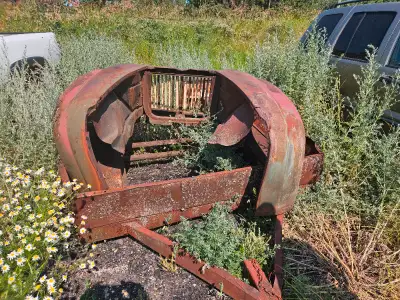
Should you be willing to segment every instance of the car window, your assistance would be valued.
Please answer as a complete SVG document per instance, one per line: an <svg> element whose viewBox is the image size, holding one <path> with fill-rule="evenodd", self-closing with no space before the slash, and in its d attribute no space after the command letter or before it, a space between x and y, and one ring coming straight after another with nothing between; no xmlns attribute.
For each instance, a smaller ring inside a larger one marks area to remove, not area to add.
<svg viewBox="0 0 400 300"><path fill-rule="evenodd" d="M343 55L347 58L362 60L366 61L366 50L371 45L378 49L388 29L396 16L396 12L369 12L367 13L355 13L350 20L339 37L337 42L333 50L333 54L338 56Z"/></svg>
<svg viewBox="0 0 400 300"><path fill-rule="evenodd" d="M391 56L388 66L394 68L399 68L400 66L400 37L397 41L395 48Z"/></svg>
<svg viewBox="0 0 400 300"><path fill-rule="evenodd" d="M326 38L329 38L336 26L340 20L342 18L343 14L330 14L332 15L327 15L323 16L318 22L317 21L316 28L320 30L325 30L326 34Z"/></svg>

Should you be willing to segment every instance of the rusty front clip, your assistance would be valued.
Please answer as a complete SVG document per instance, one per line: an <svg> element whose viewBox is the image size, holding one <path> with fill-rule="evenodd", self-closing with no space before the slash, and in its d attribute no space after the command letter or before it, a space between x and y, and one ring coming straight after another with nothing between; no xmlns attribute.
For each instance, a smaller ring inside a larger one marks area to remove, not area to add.
<svg viewBox="0 0 400 300"><path fill-rule="evenodd" d="M173 250L173 242L164 236L150 230L164 225L165 218L169 218L169 224L179 222L181 217L192 219L207 213L218 202L224 202L238 196L237 206L244 195L253 169L252 165L234 170L176 179L127 185L126 175L132 161L151 161L180 155L181 151L172 151L128 154L129 149L143 148L175 144L176 140L157 140L132 143L131 138L140 128L137 121L143 116L149 123L168 126L177 122L195 126L206 120L208 115L216 115L219 124L208 143L230 146L241 143L246 152L263 166L263 175L257 190L256 214L260 216L270 216L276 219L274 237L275 244L281 244L283 214L292 208L299 187L315 182L321 174L323 155L312 141L306 138L302 120L294 105L278 88L266 81L258 79L246 73L228 70L220 71L183 70L128 64L93 71L76 79L60 98L56 111L54 127L54 137L61 160L60 171L65 182L73 178L92 186L92 191L79 194L75 202L77 218L86 214L88 232L82 237L91 242L129 235L164 256L169 257ZM176 263L217 288L223 283L224 293L236 299L280 299L283 281L282 268L283 258L282 249L277 247L273 275L269 280L254 259L244 262L254 286L247 284L220 268L212 267L202 272L204 263L198 261L187 253L176 256Z"/></svg>

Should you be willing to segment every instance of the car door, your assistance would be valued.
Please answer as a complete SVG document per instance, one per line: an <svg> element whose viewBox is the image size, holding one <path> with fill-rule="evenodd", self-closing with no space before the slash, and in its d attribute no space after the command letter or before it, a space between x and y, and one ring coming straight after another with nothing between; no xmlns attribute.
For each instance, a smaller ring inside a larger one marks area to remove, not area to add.
<svg viewBox="0 0 400 300"><path fill-rule="evenodd" d="M367 64L367 56L366 51L371 45L378 49L376 58L378 62L382 60L385 47L390 39L398 22L399 16L397 12L399 4L374 4L372 5L364 5L354 8L351 13L347 18L347 22L336 37L336 41L332 41L333 49L332 62L335 64L341 80L341 92L349 97L353 97L359 88L354 75L361 75L361 68Z"/></svg>
<svg viewBox="0 0 400 300"><path fill-rule="evenodd" d="M334 40L337 35L338 30L342 27L346 19L346 17L351 11L354 7L345 7L343 8L339 8L331 9L324 11L320 14L318 16L310 25L306 31L303 35L300 40L301 43L306 44L310 34L313 31L314 27L318 30L324 30L326 35L327 44L332 44L332 40Z"/></svg>
<svg viewBox="0 0 400 300"><path fill-rule="evenodd" d="M382 65L380 68L381 78L381 83L383 86L383 81L390 84L393 80L393 78L400 70L400 22L399 22L383 54ZM397 100L399 101L389 110L385 111L383 118L391 123L400 124L400 94Z"/></svg>

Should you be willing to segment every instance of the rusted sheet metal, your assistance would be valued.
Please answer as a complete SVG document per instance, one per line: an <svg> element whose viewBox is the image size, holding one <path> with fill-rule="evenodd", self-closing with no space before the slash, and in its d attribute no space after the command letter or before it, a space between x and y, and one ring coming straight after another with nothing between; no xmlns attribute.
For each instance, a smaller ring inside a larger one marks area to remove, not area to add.
<svg viewBox="0 0 400 300"><path fill-rule="evenodd" d="M282 267L282 260L278 258L274 263L275 276L273 279L273 284L269 281L257 263L252 260L244 262L249 272L250 278L258 289L253 288L224 270L216 267L206 267L205 263L195 258L181 249L174 250L175 243L164 236L150 230L144 226L134 221L123 223L121 222L98 228L83 235L89 241L95 241L129 235L158 253L166 257L172 256L172 251L176 251L175 263L189 271L198 277L212 285L218 289L223 285L223 292L235 299L281 300L281 282L280 278ZM282 229L281 223L275 225L275 242L281 243L281 232L278 231ZM277 217L277 222L282 222L282 217ZM279 247L276 251L281 251Z"/></svg>
<svg viewBox="0 0 400 300"><path fill-rule="evenodd" d="M309 155L305 157L302 172L302 176L300 181L300 185L303 186L309 185L315 183L319 180L323 167L323 155L322 153L320 154L315 154Z"/></svg>
<svg viewBox="0 0 400 300"><path fill-rule="evenodd" d="M216 267L207 268L204 263L186 253L182 250L179 250L176 256L175 261L176 264L184 268L198 277L212 285L219 290L221 289L224 293L236 299L251 300L256 300L267 299L261 292L228 273L227 271ZM128 234L155 251L166 257L170 257L172 255L173 247L173 242L167 238L159 234L145 228L136 223L132 222L132 223L125 225ZM271 300L277 298L270 298Z"/></svg>
<svg viewBox="0 0 400 300"><path fill-rule="evenodd" d="M184 144L192 142L192 140L187 138L181 138L183 139L178 139L162 140L143 142L138 142L132 143L132 149L142 148L151 147L162 146L167 145Z"/></svg>
<svg viewBox="0 0 400 300"><path fill-rule="evenodd" d="M168 151L164 152L150 153L134 154L127 158L127 160L132 161L130 162L145 160L154 160L170 158L180 156L184 154L184 151L177 150L175 151Z"/></svg>
<svg viewBox="0 0 400 300"><path fill-rule="evenodd" d="M274 243L277 247L275 251L274 264L274 282L273 289L275 294L281 297L282 293L283 281L283 260L282 237L282 232L284 216L285 215L281 214L275 217L274 239Z"/></svg>
<svg viewBox="0 0 400 300"><path fill-rule="evenodd" d="M70 177L75 178L84 183L90 183L95 190L108 189L108 184L100 174L96 160L92 151L86 122L88 116L117 85L136 73L147 68L146 66L138 65L118 65L110 68L95 71L79 78L61 97L56 110L55 130L54 131L56 143L60 156L68 171Z"/></svg>
<svg viewBox="0 0 400 300"><path fill-rule="evenodd" d="M186 178L135 185L111 190L96 191L80 194L75 203L76 207L77 217L84 215L88 217L86 224L89 229L92 229L109 224L124 222L136 219L140 219L142 224L147 227L146 220L150 219L154 224L155 220L150 216L164 214L169 214L177 216L185 216L185 211L191 208L190 217L200 216L204 211L195 209L198 207L219 202L231 200L233 198L241 199L244 194L251 172L251 167L245 167L245 168L202 175L195 177ZM163 225L164 219L156 224ZM155 221L159 220L158 216Z"/></svg>
<svg viewBox="0 0 400 300"><path fill-rule="evenodd" d="M249 274L250 279L260 292L264 294L265 299L273 299L278 300L282 299L280 294L276 295L274 290L271 284L268 280L265 274L258 263L255 259L244 260L244 264Z"/></svg>
<svg viewBox="0 0 400 300"><path fill-rule="evenodd" d="M55 115L54 134L61 161L59 168L63 181L74 178L92 185L93 191L79 194L75 202L77 221L85 214L87 233L81 236L89 241L95 241L129 235L165 256L171 255L173 244L169 239L149 230L163 225L179 222L181 217L192 219L209 212L215 203L236 200L232 205L233 210L237 208L247 188L252 169L248 167L231 171L219 172L193 177L126 186L125 177L129 165L126 158L132 161L165 158L181 155L183 151L170 151L158 153L125 154L125 150L192 142L187 139L128 143L134 132L136 121L144 114L152 124L169 125L173 123L196 125L208 120L207 114L216 114L220 123L209 142L226 146L231 146L243 142L259 164L264 164L264 173L261 181L255 214L275 216L274 243L281 246L283 214L291 208L299 187L316 181L322 170L323 155L311 140L305 138L303 123L294 105L279 89L267 82L238 71L223 71L179 70L136 65L120 65L102 70L96 70L78 78L60 98ZM204 269L204 264L180 250L176 258L176 263L218 288L223 283L223 292L237 299L281 299L283 280L283 258L282 247L277 247L271 278L267 278L255 261L244 262L257 290L217 267Z"/></svg>
<svg viewBox="0 0 400 300"><path fill-rule="evenodd" d="M127 141L134 130L134 123L144 112L151 123L168 125L174 122L195 125L205 121L206 117L194 118L178 114L173 117L155 115L152 110L152 92L163 99L163 105L169 109L181 104L186 99L203 99L199 92L207 94L207 101L222 102L221 115L224 119L215 132L210 142L228 146L236 144L251 134L264 157L265 171L257 204L257 215L273 215L285 212L292 207L299 186L313 182L318 178L322 164L322 158L313 154L304 158L305 139L303 126L300 116L292 103L279 89L265 81L257 79L248 74L236 71L207 72L189 69L187 76L209 76L213 79L207 87L188 82L189 86L185 89L189 94L180 99L179 88L174 98L170 94L174 92L174 77L185 76L185 71L175 70L176 76L171 69L166 69L161 76L162 70L147 66L123 65L95 71L79 79L63 95L58 106L55 129L56 143L63 161L70 176L92 185L94 190L121 187L125 185L124 158L117 153L124 153ZM151 91L151 77L156 72L167 84L161 85L160 90ZM169 157L170 153L148 154L150 158ZM92 142L97 139L117 152L110 152L98 142L94 146ZM93 122L94 135L88 129L88 121ZM183 107L190 109L194 105L190 104ZM143 157L133 156L134 161ZM219 108L211 102L210 107ZM126 85L127 79L131 84Z"/></svg>
<svg viewBox="0 0 400 300"><path fill-rule="evenodd" d="M91 120L93 120L94 127L99 138L104 142L108 144L112 144L123 132L125 120L130 115L131 111L121 100L119 100L115 93L111 93L105 97L101 106L91 114ZM123 146L125 147L125 143Z"/></svg>
<svg viewBox="0 0 400 300"><path fill-rule="evenodd" d="M68 87L60 97L57 104L54 116L54 122L53 126L54 138L56 146L62 162L65 167L73 178L83 178L83 176L74 154L68 134L69 117L66 112L74 98L82 89L87 81L92 78L102 70L95 70L79 77Z"/></svg>
<svg viewBox="0 0 400 300"><path fill-rule="evenodd" d="M91 122L92 120L97 135L103 142L111 145L113 149L122 154L125 153L125 148L128 140L133 134L134 125L137 119L139 119L143 114L143 108L139 107L132 111L112 93L111 96L107 96L104 104L100 106L102 109L96 110L90 117Z"/></svg>
<svg viewBox="0 0 400 300"><path fill-rule="evenodd" d="M250 131L253 123L254 117L253 109L249 104L245 102L237 108L224 124L219 124L209 141L210 144L219 144L225 146L231 146L236 144L246 137Z"/></svg>
<svg viewBox="0 0 400 300"><path fill-rule="evenodd" d="M317 182L319 179L323 169L324 155L319 148L311 139L307 138L305 156L300 183L301 186L305 186Z"/></svg>
<svg viewBox="0 0 400 300"><path fill-rule="evenodd" d="M188 219L192 219L197 218L210 212L210 211L216 203L208 204L177 211L173 211L141 217L131 220L149 229L158 228L162 226L174 224L180 222L182 217ZM88 242L96 242L118 237L125 235L125 233L122 233L122 229L119 222L117 223L107 224L102 226L89 228L86 234L80 236ZM240 198L230 207L234 210L239 206ZM222 204L227 202L221 201Z"/></svg>
<svg viewBox="0 0 400 300"><path fill-rule="evenodd" d="M70 181L70 179L68 175L68 173L63 163L63 162L60 161L58 164L58 174L59 174L62 181L62 182L66 182Z"/></svg>
<svg viewBox="0 0 400 300"><path fill-rule="evenodd" d="M256 211L257 215L275 215L283 213L288 210L293 206L299 186L302 172L305 149L305 133L303 124L300 116L294 105L278 88L267 82L255 78L249 74L237 71L225 70L218 72L237 87L249 101L255 113L255 118L258 123L253 124L254 131L258 131L254 137L267 158L265 171L261 187L260 188Z"/></svg>

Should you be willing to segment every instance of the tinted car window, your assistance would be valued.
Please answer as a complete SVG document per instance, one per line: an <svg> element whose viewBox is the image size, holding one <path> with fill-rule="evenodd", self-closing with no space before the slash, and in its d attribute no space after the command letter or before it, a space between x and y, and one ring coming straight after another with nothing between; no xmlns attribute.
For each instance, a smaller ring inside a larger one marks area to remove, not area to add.
<svg viewBox="0 0 400 300"><path fill-rule="evenodd" d="M326 34L326 38L329 38L336 26L340 20L342 18L343 14L333 14L331 15L326 15L321 18L316 25L316 28L320 30L324 30L325 28Z"/></svg>
<svg viewBox="0 0 400 300"><path fill-rule="evenodd" d="M397 43L393 52L390 59L389 63L389 67L398 68L400 67L400 37L397 41Z"/></svg>
<svg viewBox="0 0 400 300"><path fill-rule="evenodd" d="M340 35L335 45L333 50L333 54L339 56L345 53L352 39L354 34L357 29L360 22L364 16L364 13L360 14L357 14L353 15L353 16L347 24Z"/></svg>
<svg viewBox="0 0 400 300"><path fill-rule="evenodd" d="M372 12L370 13L355 13L346 26L340 36L334 48L333 53L338 56L344 54L345 57L355 59L366 60L366 50L370 44L378 49L388 29L396 16L396 12Z"/></svg>

